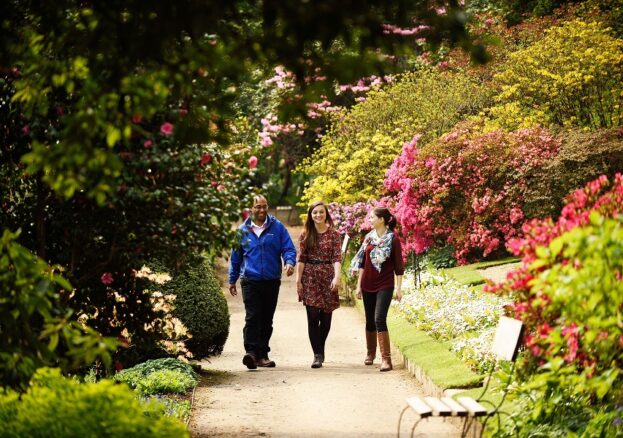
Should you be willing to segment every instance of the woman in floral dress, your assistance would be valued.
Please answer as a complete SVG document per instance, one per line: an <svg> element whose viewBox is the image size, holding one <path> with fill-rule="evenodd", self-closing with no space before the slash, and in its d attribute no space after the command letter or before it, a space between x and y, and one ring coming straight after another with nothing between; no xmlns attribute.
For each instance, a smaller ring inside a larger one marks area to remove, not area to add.
<svg viewBox="0 0 623 438"><path fill-rule="evenodd" d="M303 302L306 307L309 339L314 353L312 368L320 368L324 360L325 343L331 326L332 312L339 307L338 285L340 280L341 264L341 236L333 227L333 222L326 206L323 202L316 202L309 207L304 229L299 240L300 248L297 266L297 289L299 300Z"/></svg>

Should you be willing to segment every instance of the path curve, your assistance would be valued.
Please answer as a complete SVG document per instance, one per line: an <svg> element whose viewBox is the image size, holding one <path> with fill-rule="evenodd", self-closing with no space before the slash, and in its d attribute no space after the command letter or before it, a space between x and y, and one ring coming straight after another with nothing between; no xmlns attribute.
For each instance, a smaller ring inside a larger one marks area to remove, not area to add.
<svg viewBox="0 0 623 438"><path fill-rule="evenodd" d="M270 356L277 364L277 368L248 370L240 363L244 352L242 336L244 321L244 309L241 296L233 297L225 290L231 315L230 334L222 355L201 363L205 369L227 371L231 377L226 382L212 386L201 386L196 389L192 415L189 427L192 437L389 437L396 436L399 415L408 396L422 393L422 389L416 380L401 367L389 373L380 373L378 359L374 366L363 366L365 347L363 318L356 308L342 307L334 312L332 328L326 346L326 362L321 369L310 369L313 356L307 336L306 317L303 305L297 301L294 276L288 278L284 276L275 317ZM418 437L451 437L460 435L452 424L437 418L428 420L418 427ZM409 412L405 416L400 436L409 436L415 416ZM295 242L300 231L300 226L289 230ZM224 277L225 266L219 266L220 277Z"/></svg>

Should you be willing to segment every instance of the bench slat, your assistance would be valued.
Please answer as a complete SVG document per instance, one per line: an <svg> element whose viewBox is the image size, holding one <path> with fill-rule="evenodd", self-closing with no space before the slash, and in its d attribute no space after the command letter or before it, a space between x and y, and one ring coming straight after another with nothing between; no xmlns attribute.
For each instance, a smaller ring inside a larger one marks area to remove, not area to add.
<svg viewBox="0 0 623 438"><path fill-rule="evenodd" d="M465 407L470 414L475 417L487 415L488 412L487 409L480 404L475 400L469 397L458 397L457 400L461 405Z"/></svg>
<svg viewBox="0 0 623 438"><path fill-rule="evenodd" d="M431 407L435 416L449 416L452 414L452 410L446 405L438 398L434 397L424 397L424 401Z"/></svg>
<svg viewBox="0 0 623 438"><path fill-rule="evenodd" d="M422 418L427 417L432 415L432 411L431 407L424 402L421 398L415 396L407 399L407 402L412 409Z"/></svg>
<svg viewBox="0 0 623 438"><path fill-rule="evenodd" d="M445 404L451 409L454 416L467 416L468 412L465 408L450 397L442 397L440 400Z"/></svg>

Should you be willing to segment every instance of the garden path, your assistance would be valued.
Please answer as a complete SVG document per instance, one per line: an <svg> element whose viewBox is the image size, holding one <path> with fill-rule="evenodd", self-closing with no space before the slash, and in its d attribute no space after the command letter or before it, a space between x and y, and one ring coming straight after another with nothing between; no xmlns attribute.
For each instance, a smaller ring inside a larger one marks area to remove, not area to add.
<svg viewBox="0 0 623 438"><path fill-rule="evenodd" d="M270 369L247 370L241 362L243 354L242 328L244 324L244 309L241 296L233 297L225 290L231 315L230 334L222 355L201 363L205 369L226 371L229 377L220 383L213 385L202 384L195 391L192 417L188 428L193 437L334 437L395 437L399 415L408 396L422 393L422 389L416 380L401 367L389 373L379 373L378 362L373 366L363 366L365 342L363 317L356 308L343 307L335 311L326 350L326 362L321 369L310 369L313 356L307 336L305 309L297 300L294 277L284 277L274 321L274 331L271 341L271 359L276 361L278 367ZM460 435L454 425L437 418L426 421L418 427L418 437L452 437ZM415 416L408 411L403 421L401 436L409 436ZM219 275L226 287L226 268L223 264L219 269ZM295 242L301 227L291 227L290 232Z"/></svg>

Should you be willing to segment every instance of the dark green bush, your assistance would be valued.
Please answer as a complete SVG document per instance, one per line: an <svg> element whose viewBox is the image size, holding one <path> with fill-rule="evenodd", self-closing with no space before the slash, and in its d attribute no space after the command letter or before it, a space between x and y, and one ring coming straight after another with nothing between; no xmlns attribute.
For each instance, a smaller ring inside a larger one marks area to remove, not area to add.
<svg viewBox="0 0 623 438"><path fill-rule="evenodd" d="M424 257L424 265L429 264L436 269L450 268L456 266L456 260L453 255L454 250L454 246L446 246L442 248L436 248L434 247L427 251Z"/></svg>
<svg viewBox="0 0 623 438"><path fill-rule="evenodd" d="M187 265L186 269L176 275L172 275L173 279L162 286L162 293L176 295L175 304L173 315L181 321L188 330L192 337L186 341L186 348L198 359L208 356L221 353L228 336L230 323L228 307L212 265L203 257L194 257Z"/></svg>
<svg viewBox="0 0 623 438"><path fill-rule="evenodd" d="M525 193L525 211L526 217L539 217L556 216L562 209L565 197L575 189L604 174L610 176L623 169L623 128L601 130L594 132L586 132L575 130L565 131L561 136L562 140L560 153L542 168L536 170L531 177Z"/></svg>
<svg viewBox="0 0 623 438"><path fill-rule="evenodd" d="M124 385L119 385L109 380L103 380L98 383L89 383L81 384L74 380L61 377L59 370L42 368L38 371L33 380L33 384L20 400L15 392L10 392L0 395L0 438L11 437L55 438L76 437L184 437L188 435L185 425L177 420L164 416L165 407L157 402L141 403L136 399L134 393Z"/></svg>

